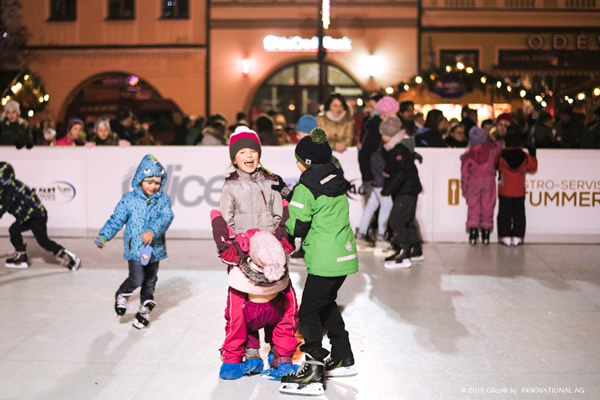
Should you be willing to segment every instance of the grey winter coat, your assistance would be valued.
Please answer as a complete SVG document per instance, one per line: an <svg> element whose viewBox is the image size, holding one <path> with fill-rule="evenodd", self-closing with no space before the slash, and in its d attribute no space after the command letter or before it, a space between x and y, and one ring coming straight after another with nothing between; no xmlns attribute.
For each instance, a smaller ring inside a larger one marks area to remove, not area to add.
<svg viewBox="0 0 600 400"><path fill-rule="evenodd" d="M270 187L278 181L275 176L265 174L261 168L252 174L248 174L239 170L227 177L221 193L220 208L222 215L235 234L245 232L250 229L258 229L266 231L274 231L281 219L283 210L281 194Z"/></svg>

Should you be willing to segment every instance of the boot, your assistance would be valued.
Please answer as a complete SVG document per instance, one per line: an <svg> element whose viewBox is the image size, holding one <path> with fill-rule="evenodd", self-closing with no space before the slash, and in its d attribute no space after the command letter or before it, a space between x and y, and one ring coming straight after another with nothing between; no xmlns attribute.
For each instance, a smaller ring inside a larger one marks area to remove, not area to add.
<svg viewBox="0 0 600 400"><path fill-rule="evenodd" d="M489 245L490 239L490 229L484 228L482 228L481 231L482 243L485 245Z"/></svg>
<svg viewBox="0 0 600 400"><path fill-rule="evenodd" d="M27 255L25 251L15 251L15 253L10 257L6 259L5 266L6 268L17 269L25 269L29 268Z"/></svg>
<svg viewBox="0 0 600 400"><path fill-rule="evenodd" d="M75 254L68 250L63 248L57 253L56 257L60 260L63 265L67 267L72 271L77 271L81 265L81 261Z"/></svg>
<svg viewBox="0 0 600 400"><path fill-rule="evenodd" d="M472 245L476 245L479 236L478 231L478 229L474 227L470 227L472 228L469 228L469 243Z"/></svg>

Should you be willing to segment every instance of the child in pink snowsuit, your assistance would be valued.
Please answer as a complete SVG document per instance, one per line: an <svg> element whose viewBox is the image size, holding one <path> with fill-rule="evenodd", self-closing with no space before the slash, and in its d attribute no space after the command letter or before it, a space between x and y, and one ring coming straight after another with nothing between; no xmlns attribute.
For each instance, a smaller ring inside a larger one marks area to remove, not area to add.
<svg viewBox="0 0 600 400"><path fill-rule="evenodd" d="M467 200L468 208L466 227L469 233L469 241L472 245L476 244L479 236L479 229L481 229L482 244L488 245L490 233L493 227L493 218L496 199L496 171L495 164L501 150L502 142L489 142L484 130L475 126L469 130L469 148L461 157L461 188L462 196Z"/></svg>

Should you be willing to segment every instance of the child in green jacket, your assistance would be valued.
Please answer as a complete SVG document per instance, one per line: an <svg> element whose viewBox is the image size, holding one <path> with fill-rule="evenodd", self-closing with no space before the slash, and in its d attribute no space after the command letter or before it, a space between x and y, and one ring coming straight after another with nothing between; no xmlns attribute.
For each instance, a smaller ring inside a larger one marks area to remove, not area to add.
<svg viewBox="0 0 600 400"><path fill-rule="evenodd" d="M297 165L302 173L289 204L289 218L286 223L288 234L302 239L308 275L304 288L299 314L299 329L305 341L300 348L306 355L306 363L296 374L283 377L280 391L288 393L306 393L317 394L323 392L325 376L346 376L355 375L353 354L344 321L336 303L337 293L348 275L358 272L358 260L354 234L349 222L349 203L346 194L347 184L340 169L332 163L332 151L323 129L315 128L310 135L301 139L295 149ZM322 345L323 329L327 330L331 345L331 355Z"/></svg>

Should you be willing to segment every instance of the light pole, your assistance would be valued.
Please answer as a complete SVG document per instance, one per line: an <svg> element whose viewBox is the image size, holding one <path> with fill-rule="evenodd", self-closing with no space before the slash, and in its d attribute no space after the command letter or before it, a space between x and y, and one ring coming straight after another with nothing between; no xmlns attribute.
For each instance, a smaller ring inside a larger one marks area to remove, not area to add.
<svg viewBox="0 0 600 400"><path fill-rule="evenodd" d="M319 0L318 27L318 47L317 58L319 69L319 86L318 95L319 103L323 104L329 95L327 85L327 72L326 65L324 61L326 56L326 51L323 44L324 30L328 28L329 24L329 10L330 4L329 0Z"/></svg>

